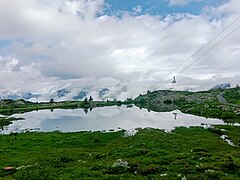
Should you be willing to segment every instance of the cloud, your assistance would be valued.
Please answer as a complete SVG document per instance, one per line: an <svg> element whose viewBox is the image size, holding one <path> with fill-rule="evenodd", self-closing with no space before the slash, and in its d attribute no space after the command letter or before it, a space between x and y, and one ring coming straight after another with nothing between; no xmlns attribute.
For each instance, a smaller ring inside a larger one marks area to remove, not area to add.
<svg viewBox="0 0 240 180"><path fill-rule="evenodd" d="M133 7L134 12L139 13L143 12L142 11L142 7L139 5L135 7Z"/></svg>
<svg viewBox="0 0 240 180"><path fill-rule="evenodd" d="M120 98L133 97L150 89L170 88L171 79L178 71L171 74L163 81L159 81L172 70L178 66L212 38L230 24L239 14L237 0L232 0L220 6L206 9L204 13L197 16L185 13L179 14L167 14L163 16L154 16L147 14L138 15L125 12L121 17L111 16L104 13L105 2L101 0L58 0L46 1L30 0L26 1L22 0L17 1L1 0L0 5L0 39L11 40L11 44L0 48L1 91L27 91L45 93L64 87L92 89L92 94L102 88L107 87ZM229 36L226 40L203 57L190 68L177 76L177 83L174 88L179 89L186 89L190 88L197 90L209 88L215 84L226 80L234 84L238 83L239 71L238 67L240 51L238 31ZM230 29L218 39L202 51L190 61L180 68L179 71L188 65L196 58L203 54L230 31ZM134 7L135 13L140 12L141 6ZM238 25L239 20L232 29Z"/></svg>
<svg viewBox="0 0 240 180"><path fill-rule="evenodd" d="M172 6L176 6L180 5L181 6L196 2L200 2L204 0L169 0L169 5Z"/></svg>

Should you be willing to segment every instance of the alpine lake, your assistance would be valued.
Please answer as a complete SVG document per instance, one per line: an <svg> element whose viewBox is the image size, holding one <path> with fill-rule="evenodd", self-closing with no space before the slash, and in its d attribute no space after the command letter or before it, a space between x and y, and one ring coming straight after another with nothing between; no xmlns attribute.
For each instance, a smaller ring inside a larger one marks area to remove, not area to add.
<svg viewBox="0 0 240 180"><path fill-rule="evenodd" d="M101 179L174 179L178 180L193 179L239 179L240 175L240 149L239 126L234 126L228 125L219 119L206 118L188 114L185 114L178 110L167 112L156 112L145 109L141 109L135 106L112 106L110 107L100 107L92 109L66 109L42 110L27 112L20 114L14 114L9 117L20 118L3 127L0 133L0 179Z"/></svg>
<svg viewBox="0 0 240 180"><path fill-rule="evenodd" d="M14 132L38 131L45 132L50 132L54 131L67 132L90 131L101 131L105 132L114 131L124 130L130 135L136 133L137 129L151 128L164 130L165 131L170 131L177 127L183 127L200 126L207 127L211 125L217 125L224 124L223 120L218 119L208 118L201 117L183 113L179 110L175 110L170 112L156 112L138 108L134 106L132 107L122 106L123 107L114 106L112 107L103 107L95 108L90 111L86 109L67 109L43 110L28 112L21 114L15 114L11 116L20 119L13 122L9 125L3 128L0 132L2 134L8 134Z"/></svg>

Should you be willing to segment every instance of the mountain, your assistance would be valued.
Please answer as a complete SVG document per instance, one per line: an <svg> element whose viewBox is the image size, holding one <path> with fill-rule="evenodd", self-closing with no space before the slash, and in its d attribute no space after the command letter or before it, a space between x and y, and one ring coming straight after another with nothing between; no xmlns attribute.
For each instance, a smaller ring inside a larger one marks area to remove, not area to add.
<svg viewBox="0 0 240 180"><path fill-rule="evenodd" d="M104 100L106 99L108 98L106 98L110 91L108 88L104 88L100 90L99 93L99 97Z"/></svg>
<svg viewBox="0 0 240 180"><path fill-rule="evenodd" d="M58 98L56 99L66 96L69 92L70 94L71 90L63 88L64 89L60 89L53 93L50 97L54 99L55 99Z"/></svg>
<svg viewBox="0 0 240 180"><path fill-rule="evenodd" d="M12 93L8 91L6 91L1 94L0 95L0 99L9 99L13 100L22 99L29 100L33 98L37 98L41 96L40 94L35 94L27 92L25 93Z"/></svg>
<svg viewBox="0 0 240 180"><path fill-rule="evenodd" d="M231 87L230 83L222 83L224 84L220 84L216 85L212 88L209 90L218 90L223 89L221 90L227 89Z"/></svg>
<svg viewBox="0 0 240 180"><path fill-rule="evenodd" d="M29 100L32 98L37 98L42 96L39 94L26 93L22 95L22 99Z"/></svg>
<svg viewBox="0 0 240 180"><path fill-rule="evenodd" d="M9 91L0 92L0 100L3 99L11 99L13 100L22 99L35 102L38 101L50 101L51 98L55 101L77 100L84 100L84 98L92 96L94 100L108 100L106 99L112 100L118 97L123 92L125 92L125 90L119 89L115 87L112 90L108 88L104 87L97 89L80 88L70 87L66 87L62 88L54 88L50 89L46 92L39 94L41 93L25 92L17 92L13 93Z"/></svg>
<svg viewBox="0 0 240 180"><path fill-rule="evenodd" d="M85 96L86 98L88 94L88 90L86 89L82 89L76 96L72 97L72 99L77 100L81 100L85 98Z"/></svg>

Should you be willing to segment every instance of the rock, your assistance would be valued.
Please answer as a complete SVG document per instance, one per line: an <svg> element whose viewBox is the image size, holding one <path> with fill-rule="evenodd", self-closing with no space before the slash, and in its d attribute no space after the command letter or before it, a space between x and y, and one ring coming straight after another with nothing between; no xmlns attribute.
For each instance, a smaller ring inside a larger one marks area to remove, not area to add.
<svg viewBox="0 0 240 180"><path fill-rule="evenodd" d="M204 173L214 173L216 171L212 169L208 169L204 171L206 172Z"/></svg>
<svg viewBox="0 0 240 180"><path fill-rule="evenodd" d="M186 180L188 179L184 176L184 178L183 176L181 180Z"/></svg>
<svg viewBox="0 0 240 180"><path fill-rule="evenodd" d="M121 159L118 159L117 161L113 163L112 167L124 167L128 168L128 162Z"/></svg>
<svg viewBox="0 0 240 180"><path fill-rule="evenodd" d="M169 174L165 173L164 174L160 174L161 177L167 176Z"/></svg>
<svg viewBox="0 0 240 180"><path fill-rule="evenodd" d="M124 173L129 172L130 168L128 165L129 164L128 162L121 159L118 159L117 161L113 163L111 167L109 167L109 171L108 169L107 173L112 174L120 174Z"/></svg>
<svg viewBox="0 0 240 180"><path fill-rule="evenodd" d="M4 167L4 170L7 171L12 171L16 170L16 168L14 167L7 166L9 167Z"/></svg>

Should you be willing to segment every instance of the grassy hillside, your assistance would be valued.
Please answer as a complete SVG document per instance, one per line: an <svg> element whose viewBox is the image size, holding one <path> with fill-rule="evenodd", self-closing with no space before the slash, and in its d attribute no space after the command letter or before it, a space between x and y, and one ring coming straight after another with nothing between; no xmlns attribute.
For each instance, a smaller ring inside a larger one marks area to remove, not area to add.
<svg viewBox="0 0 240 180"><path fill-rule="evenodd" d="M177 109L181 110L183 112L201 116L216 118L220 118L228 122L240 122L240 107L238 104L239 95L238 97L239 88L232 88L234 89L220 90L209 91L193 92L177 91L163 90L146 93L148 94L138 96L134 101L134 104L141 108L147 108L147 109L160 112L165 111L171 111ZM221 94L226 99L227 103L222 103L220 98Z"/></svg>
<svg viewBox="0 0 240 180"><path fill-rule="evenodd" d="M240 105L240 88L233 88L235 89L230 89L224 93L224 97L229 103L236 104Z"/></svg>
<svg viewBox="0 0 240 180"><path fill-rule="evenodd" d="M235 144L239 145L240 127L231 127L231 133L228 126L219 126L214 129L204 129L199 127L191 128L178 128L171 133L166 133L160 130L148 129L141 130L134 136L126 137L124 131L107 133L94 132L64 133L55 132L49 133L23 133L15 135L0 135L0 177L7 179L109 179L175 179L179 180L184 177L188 179L238 179L240 175L240 151L239 146L234 147L229 145L220 138L222 134L226 133ZM225 130L219 130L224 128Z"/></svg>

